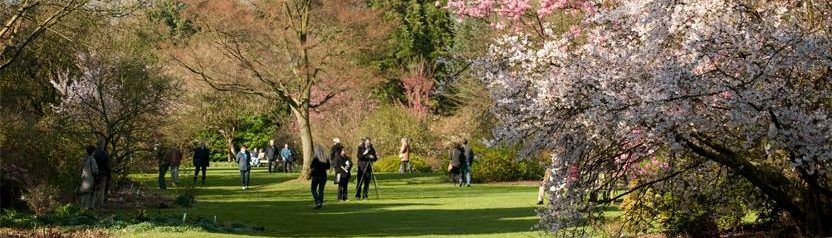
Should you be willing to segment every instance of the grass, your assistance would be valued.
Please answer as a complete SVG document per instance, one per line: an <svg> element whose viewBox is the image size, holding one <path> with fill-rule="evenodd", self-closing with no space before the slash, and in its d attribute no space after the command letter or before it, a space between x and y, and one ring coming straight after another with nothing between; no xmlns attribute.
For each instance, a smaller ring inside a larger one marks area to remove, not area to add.
<svg viewBox="0 0 832 238"><path fill-rule="evenodd" d="M324 207L320 210L313 210L309 183L296 180L298 174L268 173L262 167L252 171L251 189L242 192L237 169L227 168L209 168L207 184L194 187L197 203L189 208L178 208L149 210L147 214L176 214L180 216L186 211L189 218L216 218L218 223L239 223L255 227L264 227L265 231L247 231L235 234L213 233L197 231L165 231L153 230L136 233L122 232L115 235L127 237L228 237L236 236L283 237L307 236L318 237L385 237L389 236L472 237L536 237L542 234L530 229L539 221L535 214L537 189L534 185L478 184L468 188L453 187L442 174L406 174L382 173L377 176L381 199L376 199L371 186L371 200L340 202L335 201L337 187L332 182L331 176L326 186ZM156 174L137 174L132 177L150 187L156 187ZM192 170L184 169L180 173L182 183L191 183ZM170 186L166 193L173 196L183 191L184 187ZM350 199L354 194L354 181L350 181Z"/></svg>

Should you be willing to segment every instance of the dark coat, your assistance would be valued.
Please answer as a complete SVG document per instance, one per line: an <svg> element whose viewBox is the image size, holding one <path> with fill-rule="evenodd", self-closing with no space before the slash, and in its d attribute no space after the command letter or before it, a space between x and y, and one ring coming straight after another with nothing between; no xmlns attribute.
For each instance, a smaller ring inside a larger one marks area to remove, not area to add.
<svg viewBox="0 0 832 238"><path fill-rule="evenodd" d="M193 163L195 167L208 167L210 162L210 150L207 148L199 147L194 150L193 161Z"/></svg>
<svg viewBox="0 0 832 238"><path fill-rule="evenodd" d="M94 157L98 170L96 177L110 177L110 159L107 153L103 149L99 148L98 147L94 153Z"/></svg>
<svg viewBox="0 0 832 238"><path fill-rule="evenodd" d="M339 174L344 174L349 175L352 167L353 166L353 162L351 160L348 156L339 156L334 160L333 167L334 171ZM346 168L346 171L343 169Z"/></svg>
<svg viewBox="0 0 832 238"><path fill-rule="evenodd" d="M273 146L270 145L266 147L265 152L265 158L269 161L275 161L275 156L277 152L277 149Z"/></svg>
<svg viewBox="0 0 832 238"><path fill-rule="evenodd" d="M333 161L337 161L342 158L341 153L344 148L340 143L335 143L331 148L330 153L330 157L332 160Z"/></svg>
<svg viewBox="0 0 832 238"><path fill-rule="evenodd" d="M450 163L452 167L458 168L462 166L462 162L464 158L463 152L461 148L456 147L451 149L450 154Z"/></svg>
<svg viewBox="0 0 832 238"><path fill-rule="evenodd" d="M468 145L464 145L462 149L464 158L463 162L465 166L471 166L473 162L474 158L474 155L472 150L470 146Z"/></svg>
<svg viewBox="0 0 832 238"><path fill-rule="evenodd" d="M330 165L329 161L328 161L324 159L313 159L310 168L310 176L315 177L325 177L327 176L326 171L329 169Z"/></svg>
<svg viewBox="0 0 832 238"><path fill-rule="evenodd" d="M370 144L369 148L365 148L363 144L358 147L357 152L357 157L359 162L363 162L374 161L378 160L375 149ZM367 151L367 153L364 152Z"/></svg>

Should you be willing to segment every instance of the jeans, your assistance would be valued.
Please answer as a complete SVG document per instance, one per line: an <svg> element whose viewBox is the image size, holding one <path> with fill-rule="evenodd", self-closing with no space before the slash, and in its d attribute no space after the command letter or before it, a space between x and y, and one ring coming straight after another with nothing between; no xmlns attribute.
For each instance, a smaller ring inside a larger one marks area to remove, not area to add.
<svg viewBox="0 0 832 238"><path fill-rule="evenodd" d="M173 184L178 184L179 182L179 166L170 166L170 169L172 177Z"/></svg>
<svg viewBox="0 0 832 238"><path fill-rule="evenodd" d="M324 188L327 180L326 176L313 176L311 182L311 192L316 206L322 205L323 204L324 196Z"/></svg>
<svg viewBox="0 0 832 238"><path fill-rule="evenodd" d="M250 178L250 170L240 170L241 177L241 181L243 186L247 187L249 186Z"/></svg>
<svg viewBox="0 0 832 238"><path fill-rule="evenodd" d="M410 161L401 161L400 164L399 173L411 172L412 174L412 169Z"/></svg>
<svg viewBox="0 0 832 238"><path fill-rule="evenodd" d="M291 162L284 160L283 162L284 172L285 172L289 173L293 171L292 170L293 162Z"/></svg>
<svg viewBox="0 0 832 238"><path fill-rule="evenodd" d="M196 166L195 169L194 179L194 183L196 183L200 170L202 171L202 181L203 185L205 183L206 175L206 171L207 167L205 166Z"/></svg>
<svg viewBox="0 0 832 238"><path fill-rule="evenodd" d="M158 182L160 190L161 189L166 189L166 187L165 174L166 174L169 167L168 165L160 165L159 168Z"/></svg>
<svg viewBox="0 0 832 238"><path fill-rule="evenodd" d="M470 185L471 183L471 179L472 169L469 165L465 170L464 173L465 177L465 181L466 185Z"/></svg>

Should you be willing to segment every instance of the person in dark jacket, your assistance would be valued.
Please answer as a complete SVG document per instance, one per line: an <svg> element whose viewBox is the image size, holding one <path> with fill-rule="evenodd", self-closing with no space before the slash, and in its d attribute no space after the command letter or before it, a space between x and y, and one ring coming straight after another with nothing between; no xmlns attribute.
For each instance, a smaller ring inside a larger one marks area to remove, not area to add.
<svg viewBox="0 0 832 238"><path fill-rule="evenodd" d="M166 187L165 175L170 165L169 161L166 156L167 154L164 148L161 143L154 144L153 156L157 161L159 166L158 171L159 172L158 179L158 184L160 189L164 190Z"/></svg>
<svg viewBox="0 0 832 238"><path fill-rule="evenodd" d="M463 159L462 173L465 178L465 182L466 186L470 187L471 182L472 166L473 166L474 154L471 148L468 144L468 143L467 139L463 139L463 144L462 148L464 160Z"/></svg>
<svg viewBox="0 0 832 238"><path fill-rule="evenodd" d="M334 161L338 161L341 156L341 152L343 151L344 147L343 147L339 138L333 138L333 145L330 150L330 158ZM336 168L336 174L338 170Z"/></svg>
<svg viewBox="0 0 832 238"><path fill-rule="evenodd" d="M94 156L95 161L98 168L98 172L95 176L94 189L94 200L93 202L96 207L103 205L109 192L109 183L112 178L111 170L110 166L111 160L106 150L106 144L103 139L100 139L97 144Z"/></svg>
<svg viewBox="0 0 832 238"><path fill-rule="evenodd" d="M200 142L199 147L194 150L193 160L193 164L195 168L195 172L193 182L196 183L200 171L202 171L202 178L201 183L205 185L207 167L209 167L210 159L210 150L206 146L204 142Z"/></svg>
<svg viewBox="0 0 832 238"><path fill-rule="evenodd" d="M241 177L242 187L243 190L247 190L249 186L250 180L251 158L251 154L247 150L245 145L241 145L239 151L236 156L236 163L238 164Z"/></svg>
<svg viewBox="0 0 832 238"><path fill-rule="evenodd" d="M272 173L276 171L277 163L275 163L275 156L277 152L277 149L274 144L274 140L270 140L268 145L265 149L265 158L267 159L268 163L268 173Z"/></svg>
<svg viewBox="0 0 832 238"><path fill-rule="evenodd" d="M348 193L348 184L351 174L352 162L348 154L347 150L341 148L338 156L334 161L333 169L335 170L335 181L338 186L338 201L347 201Z"/></svg>
<svg viewBox="0 0 832 238"><path fill-rule="evenodd" d="M317 145L315 149L314 155L311 163L309 179L311 180L311 191L315 205L312 209L319 209L322 207L324 199L324 189L327 179L327 170L329 169L330 165L329 159L327 158L322 146Z"/></svg>
<svg viewBox="0 0 832 238"><path fill-rule="evenodd" d="M460 188L463 184L461 174L461 169L464 158L463 152L461 146L456 142L452 142L450 148L450 156L449 171L452 177L452 181L455 185L458 181Z"/></svg>
<svg viewBox="0 0 832 238"><path fill-rule="evenodd" d="M358 147L357 152L357 162L358 166L356 192L355 199L367 199L368 197L369 186L372 179L373 173L372 162L376 161L377 157L376 152L372 145L370 138L364 138L362 144Z"/></svg>

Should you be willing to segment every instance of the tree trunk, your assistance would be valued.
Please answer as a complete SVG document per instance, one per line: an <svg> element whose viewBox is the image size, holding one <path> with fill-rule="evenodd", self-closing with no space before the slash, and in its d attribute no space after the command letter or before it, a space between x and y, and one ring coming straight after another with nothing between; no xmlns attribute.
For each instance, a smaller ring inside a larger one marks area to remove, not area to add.
<svg viewBox="0 0 832 238"><path fill-rule="evenodd" d="M313 145L311 129L310 125L309 120L308 108L292 108L292 112L296 117L299 127L300 136L302 149L303 160L303 164L298 180L307 180L308 176L310 172L311 163L313 155Z"/></svg>
<svg viewBox="0 0 832 238"><path fill-rule="evenodd" d="M231 128L231 129L227 131L225 130L219 130L220 133L224 138L226 144L227 154L227 161L229 162L233 162L234 160L234 147L233 142L235 130L235 128Z"/></svg>

